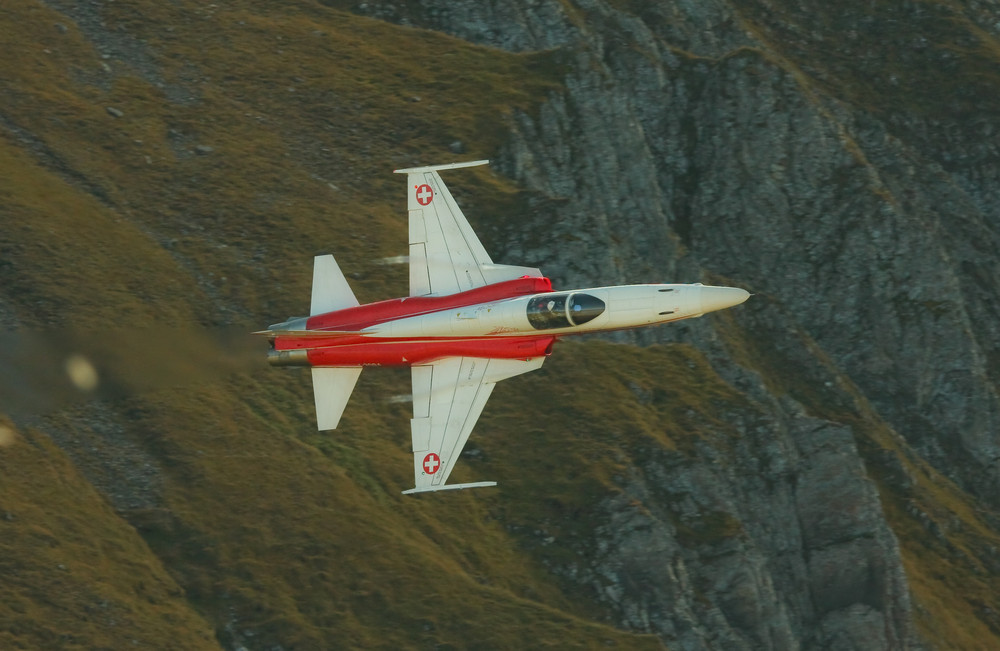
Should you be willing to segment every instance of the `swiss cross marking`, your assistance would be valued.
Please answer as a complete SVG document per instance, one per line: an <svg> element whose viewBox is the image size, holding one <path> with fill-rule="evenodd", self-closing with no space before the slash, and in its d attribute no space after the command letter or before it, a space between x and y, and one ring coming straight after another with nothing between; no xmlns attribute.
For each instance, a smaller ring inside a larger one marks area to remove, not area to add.
<svg viewBox="0 0 1000 651"><path fill-rule="evenodd" d="M433 475L440 469L440 459L438 455L432 452L425 456L422 463L424 471L428 474Z"/></svg>
<svg viewBox="0 0 1000 651"><path fill-rule="evenodd" d="M416 198L419 204L423 206L430 204L433 199L434 193L432 188L427 184L423 184L416 187Z"/></svg>

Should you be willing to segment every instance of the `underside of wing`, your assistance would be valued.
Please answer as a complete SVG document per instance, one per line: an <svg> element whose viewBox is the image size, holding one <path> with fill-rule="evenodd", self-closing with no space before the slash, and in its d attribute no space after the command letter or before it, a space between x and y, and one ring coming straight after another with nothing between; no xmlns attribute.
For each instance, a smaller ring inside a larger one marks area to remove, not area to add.
<svg viewBox="0 0 1000 651"><path fill-rule="evenodd" d="M410 296L451 294L527 275L540 276L541 272L534 268L494 264L437 171L486 164L485 160L466 163L396 170L407 174L409 223L410 265Z"/></svg>
<svg viewBox="0 0 1000 651"><path fill-rule="evenodd" d="M453 357L443 359L431 364L412 367L414 414L411 424L414 461L415 488L405 493L423 492L490 485L494 482L480 482L469 484L445 485L497 381L539 368L545 359L541 357L523 360Z"/></svg>

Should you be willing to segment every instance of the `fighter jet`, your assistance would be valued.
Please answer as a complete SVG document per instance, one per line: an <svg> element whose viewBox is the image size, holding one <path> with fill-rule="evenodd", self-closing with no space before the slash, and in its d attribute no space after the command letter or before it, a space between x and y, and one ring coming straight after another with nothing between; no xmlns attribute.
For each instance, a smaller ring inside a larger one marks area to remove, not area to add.
<svg viewBox="0 0 1000 651"><path fill-rule="evenodd" d="M413 410L411 430L415 486L403 494L492 486L497 482L446 483L496 383L540 367L560 337L667 323L742 304L750 296L744 289L696 284L643 284L554 291L551 282L536 268L494 264L439 175L441 171L488 164L480 161L394 170L407 176L409 235L409 296L360 305L332 254L315 256L309 317L291 318L259 332L271 341L267 359L274 366L311 366L318 430L331 430L337 427L361 371L365 366L407 366L411 367Z"/></svg>

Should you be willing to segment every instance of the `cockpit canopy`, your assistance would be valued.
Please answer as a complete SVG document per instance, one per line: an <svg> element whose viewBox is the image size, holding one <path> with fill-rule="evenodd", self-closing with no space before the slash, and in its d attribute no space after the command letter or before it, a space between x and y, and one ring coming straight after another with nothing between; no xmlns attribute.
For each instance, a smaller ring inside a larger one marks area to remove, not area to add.
<svg viewBox="0 0 1000 651"><path fill-rule="evenodd" d="M579 292L574 293L548 294L532 298L527 304L527 316L532 327L539 330L571 327L581 325L590 321L604 312L606 306L603 301L591 295Z"/></svg>

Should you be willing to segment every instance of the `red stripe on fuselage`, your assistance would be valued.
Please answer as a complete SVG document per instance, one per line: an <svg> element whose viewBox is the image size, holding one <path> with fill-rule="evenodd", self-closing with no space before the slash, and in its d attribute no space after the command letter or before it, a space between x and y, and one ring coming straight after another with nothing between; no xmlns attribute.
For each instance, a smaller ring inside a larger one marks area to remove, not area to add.
<svg viewBox="0 0 1000 651"><path fill-rule="evenodd" d="M331 344L310 348L307 353L311 366L361 366L368 365L391 366L403 366L430 362L447 357L463 357L525 359L550 355L555 336L534 337L437 338L419 339L395 339L355 337L351 343L343 339L331 340ZM310 346L317 346L315 339Z"/></svg>
<svg viewBox="0 0 1000 651"><path fill-rule="evenodd" d="M305 349L311 366L409 365L429 362L446 357L466 357L526 359L550 354L555 337L551 335L527 336L389 338L343 333L354 332L386 322L521 296L552 291L551 282L548 278L527 276L454 294L437 297L409 297L378 302L310 317L305 325L310 335L298 337L291 333L273 339L275 351ZM323 330L331 331L329 338L316 334Z"/></svg>
<svg viewBox="0 0 1000 651"><path fill-rule="evenodd" d="M525 295L552 291L551 280L543 277L522 277L450 295L434 297L411 297L387 300L345 309L310 317L307 321L307 330L356 331L393 320Z"/></svg>

